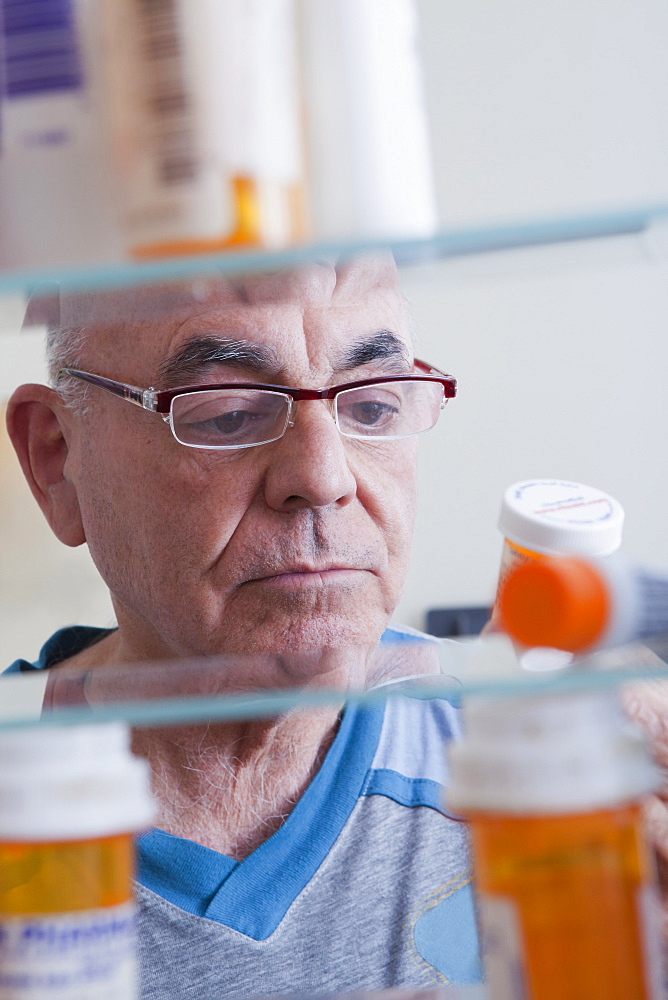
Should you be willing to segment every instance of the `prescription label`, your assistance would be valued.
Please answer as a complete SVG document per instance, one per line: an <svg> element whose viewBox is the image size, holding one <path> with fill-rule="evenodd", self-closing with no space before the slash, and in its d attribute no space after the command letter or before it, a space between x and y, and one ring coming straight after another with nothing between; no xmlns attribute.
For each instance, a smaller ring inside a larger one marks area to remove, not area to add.
<svg viewBox="0 0 668 1000"><path fill-rule="evenodd" d="M524 971L524 951L520 923L516 905L511 899L503 896L480 893L478 900L478 915L480 924L484 965L490 1000L529 1000Z"/></svg>
<svg viewBox="0 0 668 1000"><path fill-rule="evenodd" d="M637 892L637 902L647 991L649 1000L661 1000L664 996L662 979L663 961L663 943L660 930L661 924L661 904L656 885L647 883L640 886Z"/></svg>
<svg viewBox="0 0 668 1000"><path fill-rule="evenodd" d="M131 1000L136 994L135 906L132 902L121 905L72 913L0 918L0 1000L120 1000Z"/></svg>

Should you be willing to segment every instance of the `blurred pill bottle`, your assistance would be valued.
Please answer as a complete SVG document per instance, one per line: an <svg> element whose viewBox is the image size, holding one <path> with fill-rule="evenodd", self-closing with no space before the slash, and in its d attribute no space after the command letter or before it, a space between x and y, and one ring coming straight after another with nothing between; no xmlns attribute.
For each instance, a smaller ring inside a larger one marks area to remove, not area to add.
<svg viewBox="0 0 668 1000"><path fill-rule="evenodd" d="M59 265L87 260L112 261L122 259L122 242L116 219L108 137L101 113L103 98L103 63L98 27L99 0L60 0L56 2L0 2L0 219L0 266L4 268Z"/></svg>
<svg viewBox="0 0 668 1000"><path fill-rule="evenodd" d="M594 487L557 479L534 479L518 482L508 487L504 493L498 525L504 537L497 590L491 621L498 626L500 596L509 573L520 564L557 555L579 555L589 557L605 557L618 549L621 543L624 518L623 508L613 497ZM544 670L566 665L571 659L569 652L533 650L520 651L521 664L527 669Z"/></svg>
<svg viewBox="0 0 668 1000"><path fill-rule="evenodd" d="M300 0L299 9L309 216L315 238L323 240L410 238L429 238L439 229L419 34L419 6L416 0Z"/></svg>
<svg viewBox="0 0 668 1000"><path fill-rule="evenodd" d="M129 253L139 258L200 253L234 247L279 247L305 238L301 109L299 89L296 17L293 0L99 0L100 28L105 43L106 103L104 110L111 137L117 186L118 208Z"/></svg>
<svg viewBox="0 0 668 1000"><path fill-rule="evenodd" d="M641 798L657 786L657 775L641 740L623 719L614 696L608 692L580 692L551 696L471 700L464 705L465 738L449 750L451 780L446 805L470 822L482 948L491 1000L659 1000L661 955L660 926L653 857L642 835Z"/></svg>
<svg viewBox="0 0 668 1000"><path fill-rule="evenodd" d="M135 907L133 898L134 850L133 835L151 824L152 808L146 764L130 753L128 729L119 723L95 726L56 727L44 725L0 732L0 997L4 1000L87 1000L96 996L108 1000L131 1000L136 996Z"/></svg>
<svg viewBox="0 0 668 1000"><path fill-rule="evenodd" d="M526 646L548 645L586 655L603 649L616 647L649 637L653 645L665 650L668 636L668 573L651 571L627 562L621 555L600 559L588 559L572 556L548 557L519 564L508 574L499 599L499 615L502 628L513 640Z"/></svg>

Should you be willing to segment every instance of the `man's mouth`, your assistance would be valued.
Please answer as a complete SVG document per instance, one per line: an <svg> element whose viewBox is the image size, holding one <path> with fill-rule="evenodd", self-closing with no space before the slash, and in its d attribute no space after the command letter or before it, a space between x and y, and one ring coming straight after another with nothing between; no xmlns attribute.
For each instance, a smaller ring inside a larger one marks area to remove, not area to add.
<svg viewBox="0 0 668 1000"><path fill-rule="evenodd" d="M259 584L270 588L287 589L297 589L311 587L322 587L352 584L360 575L369 571L360 568L341 565L327 565L320 567L313 567L299 566L289 567L247 581L248 584Z"/></svg>

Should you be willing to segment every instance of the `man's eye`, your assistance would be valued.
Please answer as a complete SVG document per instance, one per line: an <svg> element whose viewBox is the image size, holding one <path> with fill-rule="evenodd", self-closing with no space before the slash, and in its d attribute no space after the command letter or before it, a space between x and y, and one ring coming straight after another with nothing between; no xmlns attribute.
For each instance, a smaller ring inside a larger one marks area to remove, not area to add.
<svg viewBox="0 0 668 1000"><path fill-rule="evenodd" d="M227 408L205 415L200 415L200 419L190 422L190 432L219 438L232 437L255 438L267 434L276 422L277 416L275 409L255 405L250 408Z"/></svg>
<svg viewBox="0 0 668 1000"><path fill-rule="evenodd" d="M210 430L223 435L228 434L237 433L258 417L258 415L245 410L232 410L198 423L201 428Z"/></svg>
<svg viewBox="0 0 668 1000"><path fill-rule="evenodd" d="M217 392L195 394L183 397L173 411L174 432L178 440L184 443L205 447L241 447L274 439L282 433L286 411L286 399L280 395L249 390L228 395Z"/></svg>
<svg viewBox="0 0 668 1000"><path fill-rule="evenodd" d="M358 424L369 427L388 424L398 413L400 408L384 403L367 401L352 404L345 408L343 416L348 420L353 421Z"/></svg>

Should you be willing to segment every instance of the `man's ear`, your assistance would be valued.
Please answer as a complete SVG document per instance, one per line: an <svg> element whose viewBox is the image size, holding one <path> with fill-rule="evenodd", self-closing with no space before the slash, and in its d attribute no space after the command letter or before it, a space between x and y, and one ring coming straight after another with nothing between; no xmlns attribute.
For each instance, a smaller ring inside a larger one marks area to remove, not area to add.
<svg viewBox="0 0 668 1000"><path fill-rule="evenodd" d="M27 384L19 387L9 400L7 411L7 426L9 435L30 488L52 530L63 543L74 547L86 541L75 485L65 476L69 445L65 430L63 405L56 393L45 385Z"/></svg>

